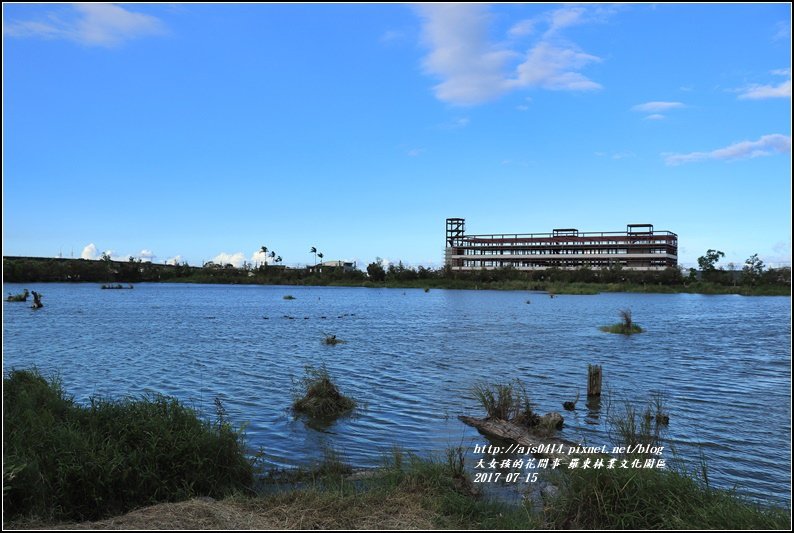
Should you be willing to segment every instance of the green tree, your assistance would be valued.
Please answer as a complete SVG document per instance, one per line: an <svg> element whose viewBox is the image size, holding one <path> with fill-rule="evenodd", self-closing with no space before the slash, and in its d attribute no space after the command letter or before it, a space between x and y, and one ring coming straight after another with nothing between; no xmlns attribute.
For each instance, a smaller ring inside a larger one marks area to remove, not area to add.
<svg viewBox="0 0 794 533"><path fill-rule="evenodd" d="M266 246L262 246L260 249L260 253L264 254L265 258L260 266L260 269L266 269L267 265L268 248Z"/></svg>
<svg viewBox="0 0 794 533"><path fill-rule="evenodd" d="M377 282L381 282L385 281L386 277L386 273L382 265L382 261L377 258L375 262L371 263L367 266L367 273L371 281Z"/></svg>
<svg viewBox="0 0 794 533"><path fill-rule="evenodd" d="M726 255L721 251L709 249L704 256L698 257L698 264L700 268L703 272L711 272L716 270L716 264L720 258Z"/></svg>
<svg viewBox="0 0 794 533"><path fill-rule="evenodd" d="M726 255L721 251L709 249L704 256L698 257L698 264L703 274L703 279L707 281L717 281L718 275L718 270L716 265L720 258Z"/></svg>
<svg viewBox="0 0 794 533"><path fill-rule="evenodd" d="M313 246L312 246L310 250L310 253L312 253L315 255L315 259L314 263L316 267L317 261L317 248Z"/></svg>
<svg viewBox="0 0 794 533"><path fill-rule="evenodd" d="M746 260L743 269L742 279L743 283L754 285L760 280L765 268L763 261L758 258L758 254L754 254Z"/></svg>
<svg viewBox="0 0 794 533"><path fill-rule="evenodd" d="M370 263L367 267L367 274L371 281L386 281L386 272L383 267L380 263Z"/></svg>

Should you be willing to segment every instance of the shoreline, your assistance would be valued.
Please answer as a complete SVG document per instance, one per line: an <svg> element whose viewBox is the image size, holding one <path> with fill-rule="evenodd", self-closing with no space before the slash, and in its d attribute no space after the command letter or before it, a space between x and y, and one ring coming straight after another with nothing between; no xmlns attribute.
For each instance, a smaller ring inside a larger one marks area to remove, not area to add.
<svg viewBox="0 0 794 533"><path fill-rule="evenodd" d="M483 282L455 279L433 279L410 281L389 281L385 282L357 281L326 279L287 280L269 279L260 280L242 279L203 279L176 278L161 280L150 280L134 282L123 279L112 283L135 283L158 284L164 283L206 285L233 285L301 287L340 287L381 289L468 290L524 291L557 295L595 295L604 293L651 294L687 294L792 297L791 286L774 285L756 286L724 286L707 282L698 282L682 285L665 285L626 283L537 282L518 280ZM18 285L59 283L81 285L86 284L104 284L108 282L92 281L50 280L46 281L4 281L4 284L14 284Z"/></svg>

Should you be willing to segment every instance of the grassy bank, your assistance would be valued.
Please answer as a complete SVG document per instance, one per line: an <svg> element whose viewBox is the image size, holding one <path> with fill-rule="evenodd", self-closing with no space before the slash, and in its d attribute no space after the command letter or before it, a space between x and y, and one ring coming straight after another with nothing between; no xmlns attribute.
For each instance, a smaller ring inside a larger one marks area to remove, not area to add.
<svg viewBox="0 0 794 533"><path fill-rule="evenodd" d="M124 516L93 522L55 524L57 527L93 529L451 529L788 529L790 518L788 512L778 509L766 509L745 501L728 492L713 490L696 478L669 471L649 470L558 470L550 477L558 490L557 496L535 497L513 505L481 498L475 487L461 476L460 464L446 459L424 460L396 452L382 468L365 476L348 476L349 470L336 467L316 470L325 473L311 478L311 482L281 487L259 496L234 495L219 501L200 499L145 508ZM30 528L53 524L29 522ZM526 489L538 489L530 483Z"/></svg>
<svg viewBox="0 0 794 533"><path fill-rule="evenodd" d="M790 513L781 509L764 508L740 498L731 492L711 489L701 478L672 471L649 469L618 469L613 470L591 469L576 469L562 476L559 495L545 511L546 526L555 529L715 529L741 530L746 529L789 529Z"/></svg>
<svg viewBox="0 0 794 533"><path fill-rule="evenodd" d="M175 399L159 396L120 400L95 399L87 406L78 405L65 392L56 380L47 380L35 371L12 371L3 381L3 504L4 520L33 516L50 519L93 519L121 513L140 506L159 502L176 501L199 495L220 497L250 487L253 481L253 467L245 457L242 435L236 431L220 416L215 423L201 420L194 411L182 405Z"/></svg>

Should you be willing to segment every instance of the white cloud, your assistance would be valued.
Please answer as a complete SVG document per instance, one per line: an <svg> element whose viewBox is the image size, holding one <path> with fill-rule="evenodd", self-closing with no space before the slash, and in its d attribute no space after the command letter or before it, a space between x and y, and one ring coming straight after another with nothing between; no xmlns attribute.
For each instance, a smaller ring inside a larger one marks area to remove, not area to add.
<svg viewBox="0 0 794 533"><path fill-rule="evenodd" d="M629 151L619 152L614 153L610 154L602 151L598 151L593 153L595 156L600 158L607 157L611 158L613 160L618 160L636 157L634 153Z"/></svg>
<svg viewBox="0 0 794 533"><path fill-rule="evenodd" d="M772 247L772 254L764 254L763 259L767 266L768 267L778 268L784 266L791 266L791 241L777 241Z"/></svg>
<svg viewBox="0 0 794 533"><path fill-rule="evenodd" d="M553 11L550 15L550 21L549 28L545 34L548 36L567 27L583 23L584 21L585 9L581 7L566 7Z"/></svg>
<svg viewBox="0 0 794 533"><path fill-rule="evenodd" d="M177 255L168 259L167 258L166 263L170 265L177 265L182 263L182 259L181 255Z"/></svg>
<svg viewBox="0 0 794 533"><path fill-rule="evenodd" d="M662 120L666 118L666 116L662 114L653 114L645 117L645 120Z"/></svg>
<svg viewBox="0 0 794 533"><path fill-rule="evenodd" d="M791 259L791 241L779 241L773 245L772 249L775 253L780 255L784 255Z"/></svg>
<svg viewBox="0 0 794 533"><path fill-rule="evenodd" d="M517 77L509 83L511 87L539 87L552 90L592 90L601 88L601 85L593 81L576 71L591 62L599 62L600 58L579 51L572 47L558 47L544 40L531 49L528 53L525 61L517 67Z"/></svg>
<svg viewBox="0 0 794 533"><path fill-rule="evenodd" d="M777 85L760 85L754 84L740 91L738 98L741 99L750 99L752 100L774 98L791 98L791 80L789 79Z"/></svg>
<svg viewBox="0 0 794 533"><path fill-rule="evenodd" d="M789 40L791 37L791 32L790 21L779 21L776 26L776 31L772 38L773 41L785 40Z"/></svg>
<svg viewBox="0 0 794 533"><path fill-rule="evenodd" d="M614 160L618 160L635 157L634 156L636 155L632 152L619 152L614 154L610 157Z"/></svg>
<svg viewBox="0 0 794 533"><path fill-rule="evenodd" d="M144 249L139 252L139 256L142 261L146 261L151 262L157 257L151 250Z"/></svg>
<svg viewBox="0 0 794 533"><path fill-rule="evenodd" d="M665 157L666 164L674 166L679 164L709 160L735 160L769 156L779 153L789 153L791 149L791 137L779 134L764 135L756 141L743 141L732 144L726 147L707 152L694 152L687 154L670 154Z"/></svg>
<svg viewBox="0 0 794 533"><path fill-rule="evenodd" d="M99 258L99 254L96 247L93 243L89 243L91 244L86 245L82 251L81 256L82 259L94 260Z"/></svg>
<svg viewBox="0 0 794 533"><path fill-rule="evenodd" d="M743 88L734 91L739 93L738 98L755 100L773 98L791 98L791 68L783 68L770 71L770 74L776 76L787 77L788 79L778 84L752 84Z"/></svg>
<svg viewBox="0 0 794 533"><path fill-rule="evenodd" d="M547 29L525 53L514 50L506 43L492 42L489 38L492 16L483 4L428 4L417 7L423 23L423 38L430 51L423 61L424 71L441 79L434 89L437 99L459 105L474 105L495 99L510 91L533 87L555 90L592 90L602 87L577 71L588 64L599 61L598 57L582 52L574 44L563 41L556 36L564 28L583 22L585 8L565 8L556 10L534 20L524 20L513 26L507 33L511 38L531 34L537 24L545 24Z"/></svg>
<svg viewBox="0 0 794 533"><path fill-rule="evenodd" d="M221 265L231 264L238 268L242 266L245 261L245 257L243 253L239 252L232 254L222 252L215 257L211 260L216 264Z"/></svg>
<svg viewBox="0 0 794 533"><path fill-rule="evenodd" d="M632 111L640 112L655 113L663 112L668 110L687 107L683 103L679 102L654 101L636 105L631 108Z"/></svg>
<svg viewBox="0 0 794 533"><path fill-rule="evenodd" d="M469 117L460 117L440 125L439 128L446 130L451 130L460 129L464 128L469 125L470 121Z"/></svg>
<svg viewBox="0 0 794 533"><path fill-rule="evenodd" d="M533 19L525 19L513 25L508 31L508 35L512 37L520 37L533 34L535 30L536 21Z"/></svg>
<svg viewBox="0 0 794 533"><path fill-rule="evenodd" d="M438 76L444 80L434 87L437 98L443 101L465 105L480 103L501 95L506 89L504 71L507 61L516 54L489 42L487 32L491 17L484 5L470 4L433 4L417 7L423 19L423 36L432 51L424 58L424 67L427 72Z"/></svg>
<svg viewBox="0 0 794 533"><path fill-rule="evenodd" d="M404 32L396 30L387 30L380 36L379 40L381 43L386 45L391 44L400 43L406 40L406 35Z"/></svg>
<svg viewBox="0 0 794 533"><path fill-rule="evenodd" d="M118 5L102 3L92 3L90 4L74 4L70 6L65 18L51 13L47 22L35 21L12 21L4 26L4 34L13 37L35 37L49 39L66 39L90 46L114 47L125 41L140 37L165 33L165 26L158 18L140 13L131 12Z"/></svg>

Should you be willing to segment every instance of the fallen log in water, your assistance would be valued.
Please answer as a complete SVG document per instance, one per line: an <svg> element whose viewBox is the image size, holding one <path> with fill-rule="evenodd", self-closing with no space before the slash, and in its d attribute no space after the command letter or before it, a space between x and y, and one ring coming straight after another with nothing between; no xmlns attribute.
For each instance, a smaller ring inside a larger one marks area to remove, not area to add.
<svg viewBox="0 0 794 533"><path fill-rule="evenodd" d="M504 420L493 418L482 419L465 416L458 416L459 420L477 429L482 433L486 435L513 441L517 443L534 456L544 458L559 459L561 463L567 464L573 455L569 455L569 450L579 448L578 444L564 439L543 434L539 432Z"/></svg>

